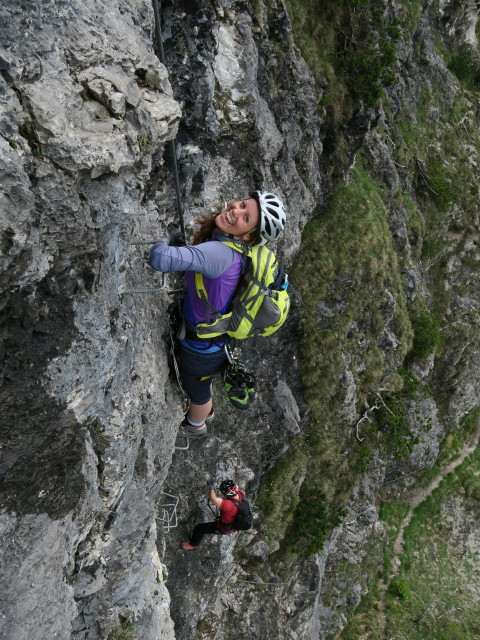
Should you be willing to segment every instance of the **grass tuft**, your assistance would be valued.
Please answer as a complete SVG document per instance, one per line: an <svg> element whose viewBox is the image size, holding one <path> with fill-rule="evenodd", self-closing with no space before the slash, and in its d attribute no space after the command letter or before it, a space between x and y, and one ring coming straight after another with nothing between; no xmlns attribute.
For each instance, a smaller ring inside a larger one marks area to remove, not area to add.
<svg viewBox="0 0 480 640"><path fill-rule="evenodd" d="M134 629L134 623L125 618L118 627L111 631L108 636L107 640L137 640Z"/></svg>

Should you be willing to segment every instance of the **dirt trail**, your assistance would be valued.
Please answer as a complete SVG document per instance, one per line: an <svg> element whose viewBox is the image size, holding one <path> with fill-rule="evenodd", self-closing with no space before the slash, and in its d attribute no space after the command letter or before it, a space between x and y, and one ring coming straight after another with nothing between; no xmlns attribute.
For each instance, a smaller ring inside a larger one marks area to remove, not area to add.
<svg viewBox="0 0 480 640"><path fill-rule="evenodd" d="M415 489L408 501L412 507L400 525L398 534L394 544L394 555L392 559L392 565L395 571L400 565L400 561L399 556L403 548L404 536L404 532L411 520L417 507L429 497L432 493L440 484L446 476L464 462L465 458L473 452L479 444L480 438L480 430L477 430L472 441L464 446L458 458L451 462L444 468L440 472L427 487Z"/></svg>
<svg viewBox="0 0 480 640"><path fill-rule="evenodd" d="M469 455L475 450L479 443L480 439L480 429L478 429L470 442L465 444L459 456L440 471L439 473L427 487L414 489L410 494L408 500L403 501L409 503L411 507L407 515L400 524L399 531L393 547L392 570L397 573L401 563L400 556L403 547L404 539L404 532L411 520L417 507L425 501L440 484L446 476L460 465L465 459ZM381 632L380 637L385 639L386 626L385 601L385 594L388 584L382 583L380 590L379 615Z"/></svg>

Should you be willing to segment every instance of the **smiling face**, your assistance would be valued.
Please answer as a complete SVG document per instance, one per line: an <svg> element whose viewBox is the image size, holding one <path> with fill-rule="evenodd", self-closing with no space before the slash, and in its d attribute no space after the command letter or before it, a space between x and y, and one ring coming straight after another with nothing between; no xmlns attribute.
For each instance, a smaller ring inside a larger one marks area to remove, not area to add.
<svg viewBox="0 0 480 640"><path fill-rule="evenodd" d="M216 217L215 221L216 225L221 232L233 235L241 238L247 240L247 235L256 229L259 223L259 211L255 199L251 198L230 203L224 211Z"/></svg>

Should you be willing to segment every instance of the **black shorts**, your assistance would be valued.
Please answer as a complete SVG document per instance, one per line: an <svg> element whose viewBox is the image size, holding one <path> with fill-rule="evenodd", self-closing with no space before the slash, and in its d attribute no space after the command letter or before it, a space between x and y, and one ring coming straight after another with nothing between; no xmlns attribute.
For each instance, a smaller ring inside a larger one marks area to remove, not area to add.
<svg viewBox="0 0 480 640"><path fill-rule="evenodd" d="M228 361L225 350L221 348L218 352L208 353L202 353L192 350L181 344L177 345L177 359L181 381L185 391L192 403L200 405L206 404L211 399L211 391L210 386L214 375L223 370Z"/></svg>

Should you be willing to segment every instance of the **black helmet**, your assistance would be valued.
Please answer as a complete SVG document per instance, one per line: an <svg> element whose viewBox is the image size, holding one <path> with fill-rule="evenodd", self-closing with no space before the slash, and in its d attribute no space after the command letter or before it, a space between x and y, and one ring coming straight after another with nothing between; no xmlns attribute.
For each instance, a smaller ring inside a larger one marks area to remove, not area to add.
<svg viewBox="0 0 480 640"><path fill-rule="evenodd" d="M238 491L238 489L234 481L230 479L225 479L220 485L220 490L224 495L228 496L232 496L237 495Z"/></svg>

